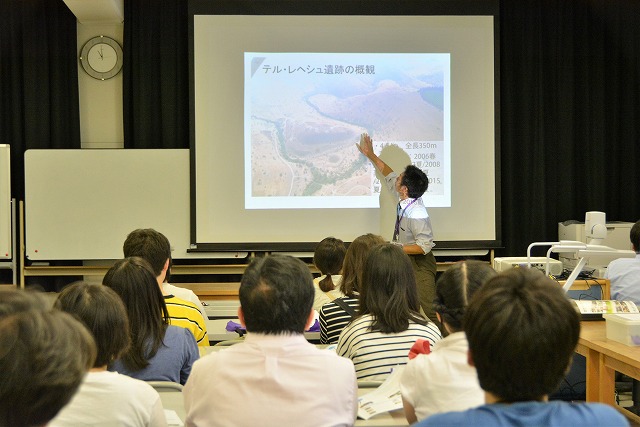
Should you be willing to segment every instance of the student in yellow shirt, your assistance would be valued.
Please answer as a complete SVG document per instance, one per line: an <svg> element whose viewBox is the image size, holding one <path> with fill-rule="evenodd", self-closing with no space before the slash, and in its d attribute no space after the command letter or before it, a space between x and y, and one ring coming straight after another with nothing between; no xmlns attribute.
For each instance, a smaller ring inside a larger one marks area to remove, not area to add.
<svg viewBox="0 0 640 427"><path fill-rule="evenodd" d="M197 307L195 303L184 298L187 293L191 291L173 286L166 283L171 260L171 248L168 239L161 233L153 229L138 229L131 232L126 239L123 246L124 257L136 256L145 259L150 265L155 275L169 313L170 324L188 329L192 332L199 346L210 346L209 342L205 320L201 311L201 305ZM175 294L180 291L180 295Z"/></svg>

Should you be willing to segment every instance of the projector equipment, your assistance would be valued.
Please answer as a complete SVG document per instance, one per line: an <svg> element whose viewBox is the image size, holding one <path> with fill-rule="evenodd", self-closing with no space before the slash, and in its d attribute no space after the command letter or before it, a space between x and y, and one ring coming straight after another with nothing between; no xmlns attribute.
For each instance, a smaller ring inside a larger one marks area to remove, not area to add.
<svg viewBox="0 0 640 427"><path fill-rule="evenodd" d="M613 221L611 222L605 222L606 232L606 236L600 244L609 247L620 250L626 250L631 248L629 234L634 223L630 222L623 222ZM573 220L558 223L558 241L576 241L584 243L588 243L587 228L587 223ZM574 269L579 260L573 252L559 252L558 257L565 269ZM594 256L589 259L586 264L589 268L604 271L612 259L605 257L600 257Z"/></svg>
<svg viewBox="0 0 640 427"><path fill-rule="evenodd" d="M550 246L547 252L547 259L553 253L563 253L570 252L579 261L567 279L563 287L566 293L569 289L590 258L595 257L601 257L609 261L619 258L632 258L636 256L635 252L628 250L620 250L605 246L600 244L606 236L606 218L604 214L600 212L587 212L585 219L585 231L588 243L584 243L579 241L568 241L562 240L558 242L535 242L529 245L527 252L527 259L531 259L531 251L534 246Z"/></svg>
<svg viewBox="0 0 640 427"><path fill-rule="evenodd" d="M493 268L499 272L518 267L529 268L529 259L530 261L530 267L539 269L543 272L546 272L547 262L549 263L549 273L553 275L561 275L563 271L563 266L561 262L557 260L544 257L533 257L529 258L525 257L506 257L502 258L494 258L493 263Z"/></svg>

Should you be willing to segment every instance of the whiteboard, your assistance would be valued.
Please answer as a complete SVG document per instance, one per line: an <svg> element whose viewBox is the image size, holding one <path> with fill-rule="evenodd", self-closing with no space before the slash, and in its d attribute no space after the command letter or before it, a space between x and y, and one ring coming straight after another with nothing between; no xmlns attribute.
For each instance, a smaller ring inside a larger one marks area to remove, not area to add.
<svg viewBox="0 0 640 427"><path fill-rule="evenodd" d="M10 145L6 144L0 144L0 259L12 259L12 238L11 197L10 150Z"/></svg>
<svg viewBox="0 0 640 427"><path fill-rule="evenodd" d="M171 241L173 258L188 258L187 250L190 242L190 212L189 149L94 149L56 150L27 150L25 154L25 229L26 257L31 260L106 260L122 258L122 245L128 233L137 228L153 228L163 233Z"/></svg>

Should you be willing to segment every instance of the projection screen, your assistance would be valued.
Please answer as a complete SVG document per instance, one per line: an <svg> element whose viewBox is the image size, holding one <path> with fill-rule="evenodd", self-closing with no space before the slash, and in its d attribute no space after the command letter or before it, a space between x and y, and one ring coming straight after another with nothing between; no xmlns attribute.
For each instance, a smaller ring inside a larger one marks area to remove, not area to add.
<svg viewBox="0 0 640 427"><path fill-rule="evenodd" d="M436 248L488 248L500 246L497 63L497 2L477 1L471 11L468 2L407 2L401 15L382 2L363 13L356 7L359 3L347 1L338 6L316 1L291 2L257 1L215 2L192 0L190 4L191 131L191 238L193 251L222 250L311 250L323 237L334 236L348 242L361 234L374 233L389 239L394 227L397 201L387 189L384 181L355 146L364 131L372 136L376 152L399 174L410 162L427 172L430 183L424 201L432 221Z"/></svg>

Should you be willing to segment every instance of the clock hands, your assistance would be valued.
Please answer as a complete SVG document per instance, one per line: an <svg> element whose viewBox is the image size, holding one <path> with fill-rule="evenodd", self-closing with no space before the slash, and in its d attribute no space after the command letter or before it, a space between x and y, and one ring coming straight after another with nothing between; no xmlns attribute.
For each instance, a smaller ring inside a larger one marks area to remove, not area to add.
<svg viewBox="0 0 640 427"><path fill-rule="evenodd" d="M100 48L99 52L98 52L101 59L104 60L103 47L104 46L100 46Z"/></svg>

